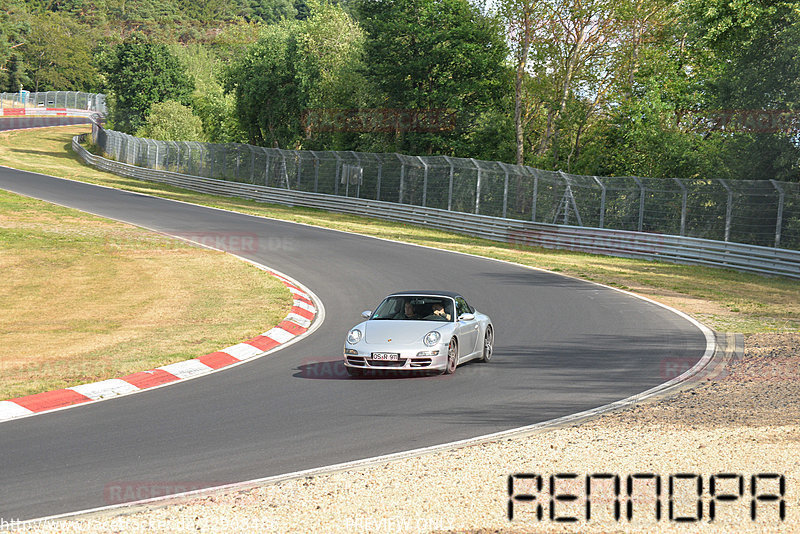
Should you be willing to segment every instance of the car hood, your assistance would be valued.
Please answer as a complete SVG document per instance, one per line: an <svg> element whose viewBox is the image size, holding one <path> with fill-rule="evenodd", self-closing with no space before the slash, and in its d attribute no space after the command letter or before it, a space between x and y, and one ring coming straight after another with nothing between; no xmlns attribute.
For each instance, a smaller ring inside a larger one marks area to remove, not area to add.
<svg viewBox="0 0 800 534"><path fill-rule="evenodd" d="M442 331L448 327L451 323L430 321L386 320L371 320L365 322L364 326L366 343L379 344L383 344L388 343L391 339L391 343L406 344L421 342L424 335L431 331L436 330Z"/></svg>

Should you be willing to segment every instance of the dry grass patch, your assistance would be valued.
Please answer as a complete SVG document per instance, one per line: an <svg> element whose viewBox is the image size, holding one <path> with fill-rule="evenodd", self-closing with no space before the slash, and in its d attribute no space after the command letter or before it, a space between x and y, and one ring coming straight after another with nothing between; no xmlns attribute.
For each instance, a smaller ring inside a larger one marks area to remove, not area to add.
<svg viewBox="0 0 800 534"><path fill-rule="evenodd" d="M0 164L113 187L247 213L468 253L529 265L636 292L686 312L718 331L759 332L791 332L800 330L800 281L781 278L770 278L721 269L625 259L531 247L520 247L422 227L327 212L320 210L264 204L241 199L207 195L155 183L140 181L98 171L83 164L70 150L71 136L88 131L87 125L65 127L0 134Z"/></svg>
<svg viewBox="0 0 800 534"><path fill-rule="evenodd" d="M229 255L192 246L171 238L134 227L0 191L0 265L4 280L0 292L0 390L0 400L115 377L206 354L251 337L279 322L288 312L292 299L280 281Z"/></svg>

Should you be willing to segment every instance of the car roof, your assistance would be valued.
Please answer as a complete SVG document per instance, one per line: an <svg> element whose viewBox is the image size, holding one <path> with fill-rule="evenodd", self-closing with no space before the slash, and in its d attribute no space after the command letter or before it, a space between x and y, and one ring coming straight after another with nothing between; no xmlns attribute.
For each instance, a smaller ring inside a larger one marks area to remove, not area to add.
<svg viewBox="0 0 800 534"><path fill-rule="evenodd" d="M463 298L461 294L455 292L443 290L418 290L414 291L401 291L392 293L388 296L428 296L447 297L454 298L461 297Z"/></svg>

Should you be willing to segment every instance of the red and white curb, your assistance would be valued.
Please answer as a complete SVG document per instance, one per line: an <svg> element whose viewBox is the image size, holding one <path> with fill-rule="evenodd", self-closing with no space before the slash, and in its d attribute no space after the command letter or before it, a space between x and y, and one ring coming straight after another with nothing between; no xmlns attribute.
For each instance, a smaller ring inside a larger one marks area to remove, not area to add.
<svg viewBox="0 0 800 534"><path fill-rule="evenodd" d="M96 401L104 400L179 381L204 375L225 367L262 356L279 346L287 343L308 332L321 310L308 290L301 289L300 284L277 272L264 269L270 274L280 279L293 295L293 304L289 314L275 327L249 340L194 359L179 362L113 379L30 395L0 402L0 422Z"/></svg>

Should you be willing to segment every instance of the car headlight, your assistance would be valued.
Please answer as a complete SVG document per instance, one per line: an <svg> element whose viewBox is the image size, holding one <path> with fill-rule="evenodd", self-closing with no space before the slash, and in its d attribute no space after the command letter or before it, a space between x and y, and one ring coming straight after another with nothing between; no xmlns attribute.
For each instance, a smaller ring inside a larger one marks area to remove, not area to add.
<svg viewBox="0 0 800 534"><path fill-rule="evenodd" d="M358 343L362 338L362 332L357 329L352 329L347 336L347 340L349 344L353 345Z"/></svg>
<svg viewBox="0 0 800 534"><path fill-rule="evenodd" d="M423 340L425 345L430 347L434 346L440 342L441 336L439 332L435 331L431 331L425 335Z"/></svg>

